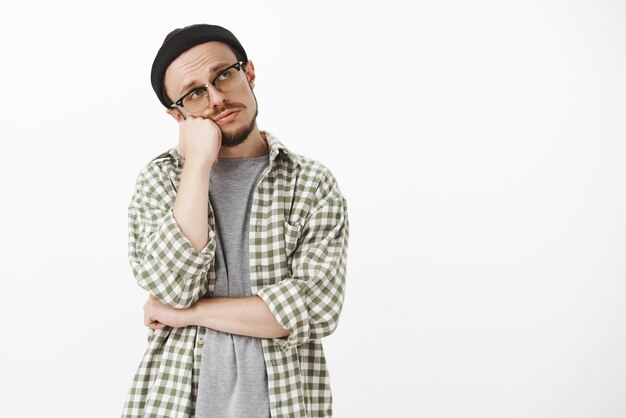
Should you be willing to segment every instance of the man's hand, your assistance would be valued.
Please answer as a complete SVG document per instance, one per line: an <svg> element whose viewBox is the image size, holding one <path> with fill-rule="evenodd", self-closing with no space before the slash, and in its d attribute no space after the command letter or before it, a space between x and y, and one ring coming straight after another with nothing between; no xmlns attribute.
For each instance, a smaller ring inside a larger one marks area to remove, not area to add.
<svg viewBox="0 0 626 418"><path fill-rule="evenodd" d="M154 295L150 294L148 300L144 306L144 324L153 329L161 329L167 326L178 328L189 326L190 308L186 309L179 309L173 308L159 301Z"/></svg>
<svg viewBox="0 0 626 418"><path fill-rule="evenodd" d="M179 121L179 143L176 149L177 153L183 158L187 160L194 159L203 162L207 162L212 165L217 161L221 144L222 133L216 122L208 118L196 117L189 115L185 120Z"/></svg>

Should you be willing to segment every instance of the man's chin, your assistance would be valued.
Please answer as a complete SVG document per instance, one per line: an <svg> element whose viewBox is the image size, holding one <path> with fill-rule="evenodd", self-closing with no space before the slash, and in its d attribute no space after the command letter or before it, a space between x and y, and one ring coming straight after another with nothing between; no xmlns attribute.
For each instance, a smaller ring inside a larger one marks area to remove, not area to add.
<svg viewBox="0 0 626 418"><path fill-rule="evenodd" d="M228 147L234 147L239 145L243 143L247 138L250 134L243 136L242 132L228 133L222 132L221 146Z"/></svg>
<svg viewBox="0 0 626 418"><path fill-rule="evenodd" d="M232 148L241 145L245 140L240 142L232 141L225 141L223 137L222 140L221 146L229 148Z"/></svg>
<svg viewBox="0 0 626 418"><path fill-rule="evenodd" d="M232 131L227 128L221 130L222 132L221 146L233 148L245 142L254 129L255 125L255 120L250 125L242 128L238 128Z"/></svg>
<svg viewBox="0 0 626 418"><path fill-rule="evenodd" d="M256 123L256 119L258 115L258 105L256 102L256 96L253 94L255 102L255 112L253 117L248 125L240 126L225 126L224 129L220 128L222 132L222 138L221 145L230 148L238 146L244 142L254 130L257 126ZM235 120L233 125L237 125L237 121L241 124L242 120Z"/></svg>

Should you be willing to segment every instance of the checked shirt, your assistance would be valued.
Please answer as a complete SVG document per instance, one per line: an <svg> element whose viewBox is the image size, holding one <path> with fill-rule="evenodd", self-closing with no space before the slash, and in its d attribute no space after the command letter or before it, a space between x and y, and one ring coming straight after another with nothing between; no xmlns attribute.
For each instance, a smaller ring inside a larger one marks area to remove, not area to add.
<svg viewBox="0 0 626 418"><path fill-rule="evenodd" d="M271 414L272 418L293 417L332 417L332 397L328 371L321 339L336 330L344 299L349 231L347 203L329 169L317 161L291 152L271 132L263 131L269 147L269 166L261 175L254 193L250 216L249 241L249 267L252 293L262 298L279 323L291 333L286 337L261 339L267 371ZM167 305L177 308L188 308L214 291L216 278L214 266L216 243L214 214L209 200L208 241L202 251L197 252L183 234L172 212L184 161L174 147L151 160L139 173L128 210L129 238L129 259L137 284ZM206 328L199 326L176 328L167 326L161 329L148 330L147 347L133 378L123 409L123 417L194 417L203 347Z"/></svg>

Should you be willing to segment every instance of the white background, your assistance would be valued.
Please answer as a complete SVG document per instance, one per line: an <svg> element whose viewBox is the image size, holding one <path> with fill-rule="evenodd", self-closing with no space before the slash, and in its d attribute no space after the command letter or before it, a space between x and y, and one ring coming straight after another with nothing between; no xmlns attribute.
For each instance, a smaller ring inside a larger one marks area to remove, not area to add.
<svg viewBox="0 0 626 418"><path fill-rule="evenodd" d="M177 144L178 126L158 101L148 81L152 60L168 31L193 23L217 23L235 32L256 65L260 128L273 132L295 152L319 160L333 171L347 200L351 225L346 300L337 332L325 339L336 417L626 417L626 77L626 5L617 1L484 1L240 2L137 1L103 2L20 1L0 11L1 92L0 117L2 197L0 231L1 276L0 407L1 417L119 417L131 379L147 345L142 306L148 296L135 282L127 258L127 208L138 172L151 158Z"/></svg>

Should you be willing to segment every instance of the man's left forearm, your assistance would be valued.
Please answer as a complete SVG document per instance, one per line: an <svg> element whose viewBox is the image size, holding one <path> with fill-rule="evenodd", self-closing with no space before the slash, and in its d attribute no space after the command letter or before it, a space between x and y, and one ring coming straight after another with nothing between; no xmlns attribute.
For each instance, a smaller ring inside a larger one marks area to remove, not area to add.
<svg viewBox="0 0 626 418"><path fill-rule="evenodd" d="M281 338L289 335L289 331L284 328L278 323L266 304L258 295L244 297L218 297L202 298L188 310L189 320L189 325L195 325L202 326L223 332L260 338Z"/></svg>

